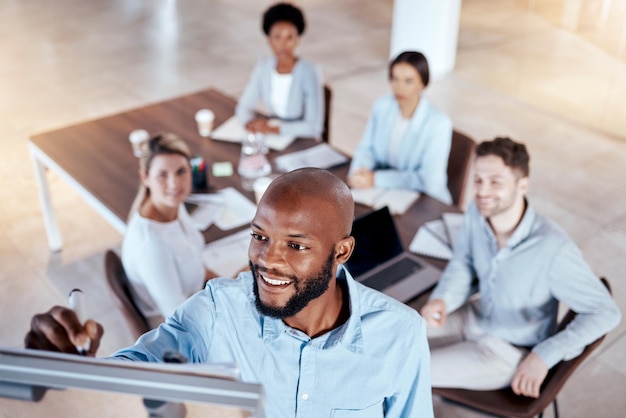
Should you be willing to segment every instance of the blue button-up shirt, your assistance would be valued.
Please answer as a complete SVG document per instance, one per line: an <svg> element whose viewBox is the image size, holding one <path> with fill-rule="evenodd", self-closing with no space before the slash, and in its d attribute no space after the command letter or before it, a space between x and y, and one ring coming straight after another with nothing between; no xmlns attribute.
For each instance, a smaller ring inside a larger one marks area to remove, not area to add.
<svg viewBox="0 0 626 418"><path fill-rule="evenodd" d="M208 282L205 289L188 300L163 325L141 337L133 347L119 351L113 356L134 360L158 362L165 350L176 350L195 363L235 363L239 366L243 382L262 383L266 396L266 416L271 417L305 417L309 418L332 417L433 417L431 394L429 356L424 321L414 310L384 295L355 282L344 269L340 267L337 279L347 284L350 304L350 316L347 322L326 334L313 338L286 325L282 320L260 315L255 306L251 272L241 273L237 279L215 279Z"/></svg>
<svg viewBox="0 0 626 418"><path fill-rule="evenodd" d="M444 299L448 313L454 311L467 301L473 290L471 286L474 277L478 277L480 297L478 301L480 324L485 332L502 338L516 345L533 347L533 351L550 367L562 360L571 358L580 353L585 346L617 326L621 317L619 309L606 289L584 260L580 251L560 227L535 212L529 205L521 221L504 247L500 249L493 231L485 218L480 215L476 206L473 202L468 208L453 256L430 298ZM579 314L564 331L556 333L559 300Z"/></svg>

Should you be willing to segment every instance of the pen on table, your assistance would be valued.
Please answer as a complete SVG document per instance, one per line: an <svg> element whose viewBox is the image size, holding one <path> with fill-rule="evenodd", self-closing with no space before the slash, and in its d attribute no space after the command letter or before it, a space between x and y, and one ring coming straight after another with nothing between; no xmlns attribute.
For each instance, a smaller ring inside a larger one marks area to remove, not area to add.
<svg viewBox="0 0 626 418"><path fill-rule="evenodd" d="M69 296L69 304L70 308L74 311L79 321L83 324L84 308L84 294L81 289L75 288L70 291ZM80 355L86 356L88 352L90 347L91 341L89 337L87 337L85 343L81 346L77 346L76 348Z"/></svg>

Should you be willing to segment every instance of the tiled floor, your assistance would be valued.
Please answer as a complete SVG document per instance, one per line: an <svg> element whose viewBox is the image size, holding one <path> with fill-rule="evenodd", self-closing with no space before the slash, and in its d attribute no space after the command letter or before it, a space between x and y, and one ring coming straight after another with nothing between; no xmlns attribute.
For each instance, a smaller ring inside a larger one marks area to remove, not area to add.
<svg viewBox="0 0 626 418"><path fill-rule="evenodd" d="M59 177L49 175L54 203L64 240L64 251L53 255L48 251L33 173L26 146L29 134L109 114L212 86L234 95L241 93L256 58L269 52L259 29L259 14L269 2L257 0L154 0L150 2L120 0L107 2L59 0L53 2L5 0L0 8L0 268L0 345L20 346L32 315L64 301L66 292L77 284L92 296L89 314L103 323L107 331L101 351L102 356L132 341L104 288L102 259L105 249L119 247L122 237L93 211ZM604 55L600 49L623 44L604 40L598 30L579 34L558 28L549 2L466 0L463 4L456 71L432 83L426 94L452 117L455 127L479 140L505 134L527 143L531 152L531 202L545 214L559 221L577 242L595 271L610 278L618 304L626 311L626 188L626 143L613 133L624 132L625 108L606 104L626 97L623 50ZM354 151L374 99L387 90L386 70L392 9L392 0L303 0L310 26L302 40L300 54L320 64L334 93L330 142L349 153ZM621 417L626 406L623 389L626 385L626 324L622 324L570 380L560 395L562 417ZM41 416L82 416L53 399L46 413L0 399L0 417ZM472 417L480 415L436 400L437 417ZM610 72L599 78L583 76L598 69ZM570 62L578 50L590 60ZM597 86L607 76L613 84ZM77 396L72 402L87 403L87 399ZM528 13L532 3L539 13ZM119 416L112 412L102 412L102 416Z"/></svg>

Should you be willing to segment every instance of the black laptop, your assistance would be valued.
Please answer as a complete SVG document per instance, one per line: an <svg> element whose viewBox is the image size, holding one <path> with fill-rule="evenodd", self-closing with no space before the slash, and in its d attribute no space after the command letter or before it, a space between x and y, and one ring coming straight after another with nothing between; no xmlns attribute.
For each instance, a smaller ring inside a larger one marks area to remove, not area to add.
<svg viewBox="0 0 626 418"><path fill-rule="evenodd" d="M355 238L355 248L353 254L345 265L355 279L365 285L388 295L403 302L408 301L436 284L441 274L440 270L426 263L413 254L404 250L392 217L387 206L354 219L351 235Z"/></svg>

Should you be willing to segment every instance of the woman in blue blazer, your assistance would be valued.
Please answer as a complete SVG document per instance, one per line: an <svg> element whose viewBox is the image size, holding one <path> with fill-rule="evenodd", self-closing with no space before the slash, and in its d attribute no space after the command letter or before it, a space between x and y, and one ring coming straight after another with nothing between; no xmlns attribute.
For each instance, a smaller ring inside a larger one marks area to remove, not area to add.
<svg viewBox="0 0 626 418"><path fill-rule="evenodd" d="M428 63L424 55L418 52L408 51L400 54L389 66L389 77L393 93L380 97L374 104L365 132L353 158L348 179L349 185L353 188L365 188L369 187L410 189L425 193L445 203L453 203L447 187L447 167L452 135L452 123L448 116L434 107L430 103L422 94L423 89L428 85L429 77Z"/></svg>
<svg viewBox="0 0 626 418"><path fill-rule="evenodd" d="M320 138L322 132L324 111L323 88L320 73L315 65L294 55L294 51L305 28L304 16L299 8L287 3L279 3L269 8L264 14L262 26L274 55L260 60L254 69L250 80L236 108L236 114L241 123L251 132L284 134L291 136ZM260 101L271 119L256 116L255 111Z"/></svg>

